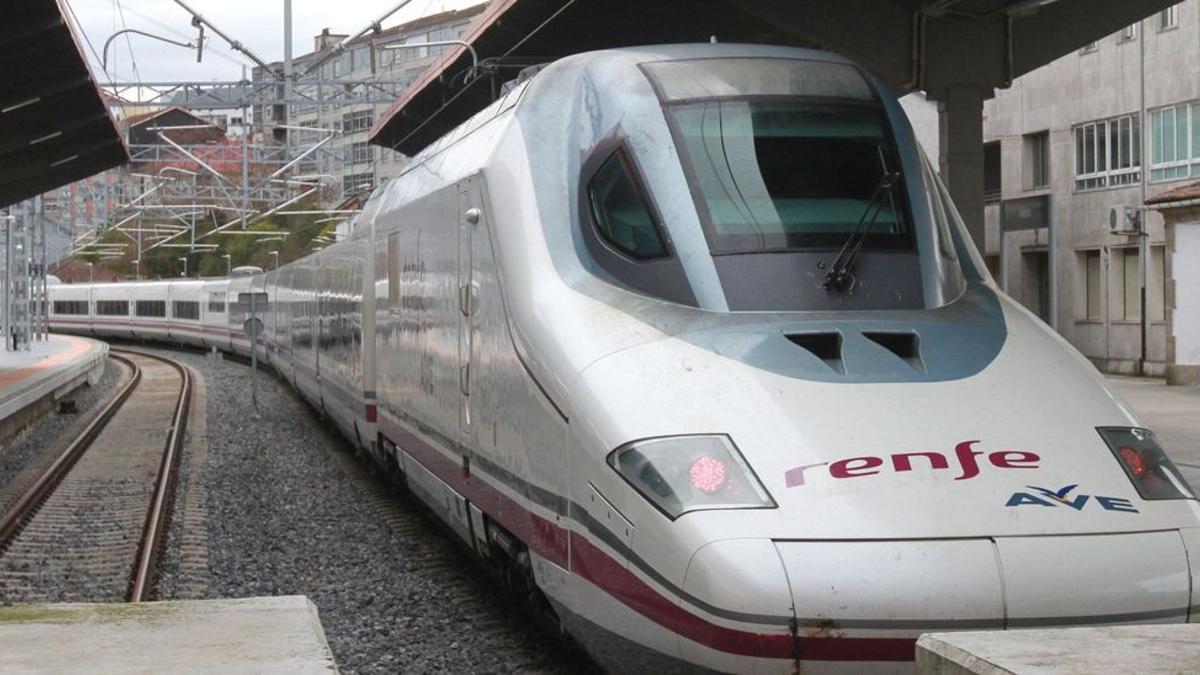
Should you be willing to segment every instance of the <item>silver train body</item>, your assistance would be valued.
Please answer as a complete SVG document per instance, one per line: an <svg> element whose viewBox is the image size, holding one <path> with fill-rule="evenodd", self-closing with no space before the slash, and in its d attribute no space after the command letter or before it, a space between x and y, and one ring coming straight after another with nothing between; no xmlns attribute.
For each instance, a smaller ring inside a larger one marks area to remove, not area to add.
<svg viewBox="0 0 1200 675"><path fill-rule="evenodd" d="M831 54L776 46L690 45L615 50L574 56L547 67L416 157L404 173L374 193L349 240L266 274L223 280L52 287L56 330L207 345L247 354L254 324L258 354L365 452L390 468L476 552L535 586L567 629L604 664L616 669L810 673L909 670L917 634L933 630L1189 621L1200 590L1200 511L1190 491L1132 412L1073 348L995 287L895 99L862 69Z"/></svg>

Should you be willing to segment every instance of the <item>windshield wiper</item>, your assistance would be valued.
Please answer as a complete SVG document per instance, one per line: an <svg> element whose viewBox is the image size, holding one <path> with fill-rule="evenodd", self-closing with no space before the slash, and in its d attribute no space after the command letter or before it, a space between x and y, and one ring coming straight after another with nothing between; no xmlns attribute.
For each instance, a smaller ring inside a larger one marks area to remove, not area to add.
<svg viewBox="0 0 1200 675"><path fill-rule="evenodd" d="M877 220L883 209L884 197L891 197L891 193L902 177L899 171L889 172L884 163L884 172L857 224L845 241L837 257L828 267L822 288L827 291L852 291L856 281L852 272L854 264L865 242L871 228ZM822 262L818 264L821 269L825 269L826 263Z"/></svg>

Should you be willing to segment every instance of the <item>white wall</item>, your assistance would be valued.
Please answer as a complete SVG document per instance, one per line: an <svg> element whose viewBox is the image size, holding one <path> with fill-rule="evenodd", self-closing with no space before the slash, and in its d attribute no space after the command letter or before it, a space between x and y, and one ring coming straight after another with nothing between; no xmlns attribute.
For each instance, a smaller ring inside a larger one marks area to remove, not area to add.
<svg viewBox="0 0 1200 675"><path fill-rule="evenodd" d="M1172 262L1176 292L1176 306L1174 312L1174 331L1177 363L1185 365L1200 365L1200 291L1200 243L1200 223L1178 223L1175 230L1176 251L1173 255Z"/></svg>

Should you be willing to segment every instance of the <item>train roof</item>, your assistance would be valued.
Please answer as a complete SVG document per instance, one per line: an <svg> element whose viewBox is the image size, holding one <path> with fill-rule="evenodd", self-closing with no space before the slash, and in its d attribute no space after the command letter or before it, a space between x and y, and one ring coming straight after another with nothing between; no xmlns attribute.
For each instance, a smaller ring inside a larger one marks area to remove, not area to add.
<svg viewBox="0 0 1200 675"><path fill-rule="evenodd" d="M853 65L852 61L834 53L805 48L747 44L693 43L616 48L575 54L552 62L414 156L398 175L373 192L356 224L368 222L379 214L481 170L491 157L501 136L492 125L490 133L478 133L498 121L520 116L524 126L541 129L548 137L565 132L569 135L578 131L565 129L561 119L564 110L582 111L590 107L620 109L624 103L619 96L597 96L593 87L583 86L585 82L611 82L635 74L649 92L650 86L640 68L643 64L660 61L718 58L774 58ZM470 145L467 152L446 152L461 144ZM355 226L350 239L361 238L363 228ZM558 151L568 150L552 142L546 144ZM570 142L560 136L556 140Z"/></svg>

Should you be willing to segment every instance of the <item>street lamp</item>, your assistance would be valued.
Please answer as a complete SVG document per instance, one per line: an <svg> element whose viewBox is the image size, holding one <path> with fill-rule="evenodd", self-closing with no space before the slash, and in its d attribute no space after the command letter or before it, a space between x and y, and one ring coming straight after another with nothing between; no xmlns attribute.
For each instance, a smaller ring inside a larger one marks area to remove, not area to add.
<svg viewBox="0 0 1200 675"><path fill-rule="evenodd" d="M272 269L277 269L279 265L279 250L268 251L268 255L273 256L273 265Z"/></svg>
<svg viewBox="0 0 1200 675"><path fill-rule="evenodd" d="M176 258L183 263L183 269L180 277L187 277L187 272L188 260L186 256L182 257Z"/></svg>
<svg viewBox="0 0 1200 675"><path fill-rule="evenodd" d="M223 254L223 258L227 261L227 276L231 276L231 254Z"/></svg>

